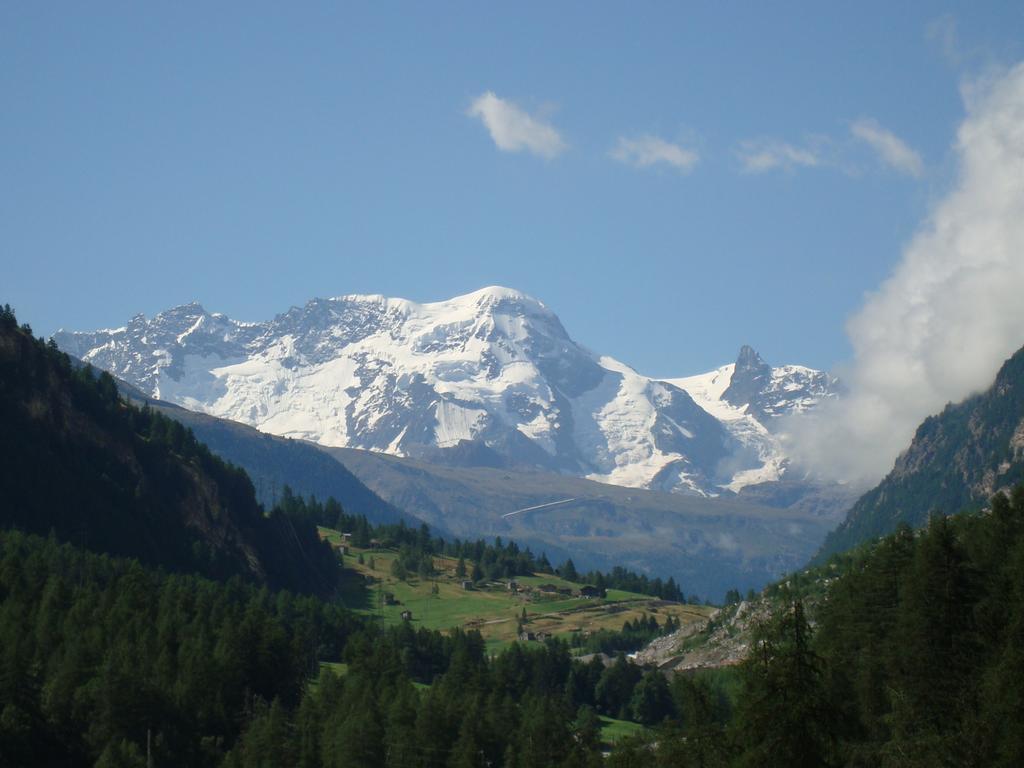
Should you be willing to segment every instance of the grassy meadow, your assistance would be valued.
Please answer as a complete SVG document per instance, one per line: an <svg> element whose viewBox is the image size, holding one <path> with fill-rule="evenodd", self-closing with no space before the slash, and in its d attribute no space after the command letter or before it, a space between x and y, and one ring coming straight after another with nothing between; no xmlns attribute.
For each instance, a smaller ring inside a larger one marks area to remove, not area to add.
<svg viewBox="0 0 1024 768"><path fill-rule="evenodd" d="M396 579L391 571L398 552L386 549L360 549L350 546L342 557L344 566L367 577L368 589L355 604L360 612L377 616L386 624L399 624L403 610L411 611L413 626L441 630L459 627L479 630L484 637L489 651L495 652L517 639L518 620L525 614L524 629L535 634L544 633L568 640L576 633L588 633L603 629L619 630L624 622L653 613L662 624L670 614L684 624L705 618L711 608L676 603L622 590L608 590L606 599L592 599L542 594L535 589L544 583L570 590L581 586L551 574L516 577L520 592L510 591L506 582L482 582L469 591L462 588L461 580L455 576L456 558L434 557L436 576L425 581L412 574L404 581ZM340 533L331 529L320 528L321 536L334 544L341 541ZM386 593L393 595L395 604L385 604Z"/></svg>

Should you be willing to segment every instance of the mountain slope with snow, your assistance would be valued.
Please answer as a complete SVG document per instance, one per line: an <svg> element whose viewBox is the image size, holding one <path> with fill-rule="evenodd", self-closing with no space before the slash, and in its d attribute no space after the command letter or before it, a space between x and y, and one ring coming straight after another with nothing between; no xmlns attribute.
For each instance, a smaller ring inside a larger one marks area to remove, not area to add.
<svg viewBox="0 0 1024 768"><path fill-rule="evenodd" d="M814 409L822 400L838 396L840 389L839 381L826 373L798 365L771 367L749 346L743 346L735 363L722 366L705 374L665 380L670 384L686 391L700 407L719 420L740 446L749 454L745 462L756 465L749 469L737 469L724 488L737 492L747 486L779 480L789 464L777 429L779 417Z"/></svg>
<svg viewBox="0 0 1024 768"><path fill-rule="evenodd" d="M621 485L709 495L779 476L784 459L770 428L772 418L826 396L830 378L809 369L767 369L756 354L703 377L658 382L615 360L586 350L569 337L556 315L542 303L510 288L490 287L451 300L424 304L378 296L349 296L314 300L263 323L242 323L190 303L148 318L136 316L123 328L85 333L59 332L54 338L62 348L160 398L202 412L252 425L265 432L333 446L359 448L444 463L543 469Z"/></svg>

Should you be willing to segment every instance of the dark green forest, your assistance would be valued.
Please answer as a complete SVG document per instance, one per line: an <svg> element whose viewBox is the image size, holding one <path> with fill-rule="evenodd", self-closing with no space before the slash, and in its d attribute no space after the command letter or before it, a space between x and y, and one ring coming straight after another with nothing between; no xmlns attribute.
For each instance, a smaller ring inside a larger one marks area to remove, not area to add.
<svg viewBox="0 0 1024 768"><path fill-rule="evenodd" d="M223 584L196 576L155 572L133 561L84 552L67 544L9 531L0 538L0 764L9 766L52 765L139 765L149 732L157 765L216 765L263 700L294 708L301 700L306 682L322 658L336 658L358 622L344 610L316 598L260 588L236 576Z"/></svg>
<svg viewBox="0 0 1024 768"><path fill-rule="evenodd" d="M149 565L221 578L242 574L278 587L327 595L334 590L338 567L327 547L320 544L315 528L276 512L266 516L256 501L253 486L245 472L217 458L182 425L148 408L136 408L121 401L114 379L106 372L96 374L89 366L77 367L52 344L33 338L30 327L19 327L12 310L0 307L0 424L0 520L5 526L45 535L50 533L87 549L136 558Z"/></svg>

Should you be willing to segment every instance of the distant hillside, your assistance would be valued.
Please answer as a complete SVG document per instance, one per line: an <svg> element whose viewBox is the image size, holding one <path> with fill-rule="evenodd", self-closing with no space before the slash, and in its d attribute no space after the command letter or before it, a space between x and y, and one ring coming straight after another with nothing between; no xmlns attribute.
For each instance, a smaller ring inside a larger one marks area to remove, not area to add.
<svg viewBox="0 0 1024 768"><path fill-rule="evenodd" d="M347 512L364 515L373 523L396 522L401 519L418 524L418 519L401 511L369 489L339 461L332 458L314 446L305 442L266 434L246 425L191 411L168 403L146 399L150 407L185 425L218 456L244 469L253 481L259 501L269 508L286 484L296 493L324 500L331 497L339 501Z"/></svg>
<svg viewBox="0 0 1024 768"><path fill-rule="evenodd" d="M649 575L676 578L688 592L718 600L730 589L759 588L786 572L804 565L835 521L814 511L773 508L730 496L712 499L616 486L563 475L479 467L447 467L360 450L324 447L372 489L392 503L453 536L471 538L500 536L546 554L554 563L571 556L578 567L608 570L618 564Z"/></svg>
<svg viewBox="0 0 1024 768"><path fill-rule="evenodd" d="M903 521L914 527L922 527L934 511L948 514L982 506L997 491L1024 481L1024 352L1023 348L1005 362L990 389L955 405L948 405L941 414L927 418L919 428L909 448L898 458L892 471L879 485L859 499L840 526L826 539L820 557L848 549L859 543L891 532Z"/></svg>
<svg viewBox="0 0 1024 768"><path fill-rule="evenodd" d="M75 368L65 354L33 337L27 327L19 328L12 312L6 306L0 312L0 429L0 525L64 539L94 551L129 557L172 570L198 572L218 579L240 574L275 586L320 593L332 589L338 570L330 551L320 544L313 529L295 525L282 515L263 516L246 472L218 459L184 427L151 409L130 407L121 398L110 374L95 375L90 368Z"/></svg>

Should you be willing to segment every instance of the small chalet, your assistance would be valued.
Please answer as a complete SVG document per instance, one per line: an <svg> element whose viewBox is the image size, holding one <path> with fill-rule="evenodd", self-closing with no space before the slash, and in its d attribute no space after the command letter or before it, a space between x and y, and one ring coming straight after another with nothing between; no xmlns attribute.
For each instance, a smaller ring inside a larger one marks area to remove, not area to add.
<svg viewBox="0 0 1024 768"><path fill-rule="evenodd" d="M516 593L519 591L519 585L517 581L513 580L509 580L507 583L507 588L509 592Z"/></svg>
<svg viewBox="0 0 1024 768"><path fill-rule="evenodd" d="M537 586L537 591L547 594L558 594L559 588L555 584L548 583Z"/></svg>
<svg viewBox="0 0 1024 768"><path fill-rule="evenodd" d="M461 580L461 588L464 590L469 591L473 590L474 586L472 581L468 580Z"/></svg>
<svg viewBox="0 0 1024 768"><path fill-rule="evenodd" d="M523 642L528 642L536 640L536 637L534 633L523 630L518 634L518 639Z"/></svg>
<svg viewBox="0 0 1024 768"><path fill-rule="evenodd" d="M382 596L382 600L384 605L394 605L398 604L393 593L389 592L384 592Z"/></svg>
<svg viewBox="0 0 1024 768"><path fill-rule="evenodd" d="M579 597L587 599L602 598L606 596L606 591L597 587L590 585L583 585L577 590L576 595Z"/></svg>
<svg viewBox="0 0 1024 768"><path fill-rule="evenodd" d="M412 621L412 612L409 610L404 610L400 613L402 621Z"/></svg>

